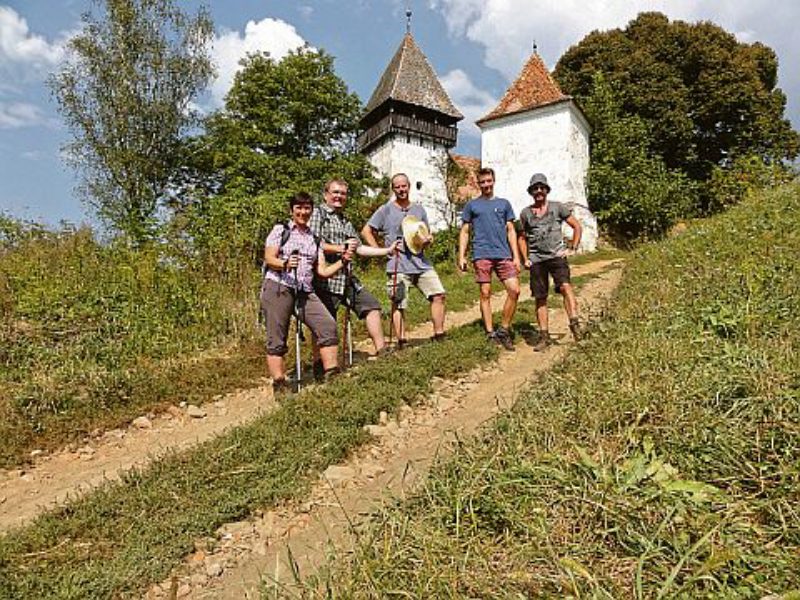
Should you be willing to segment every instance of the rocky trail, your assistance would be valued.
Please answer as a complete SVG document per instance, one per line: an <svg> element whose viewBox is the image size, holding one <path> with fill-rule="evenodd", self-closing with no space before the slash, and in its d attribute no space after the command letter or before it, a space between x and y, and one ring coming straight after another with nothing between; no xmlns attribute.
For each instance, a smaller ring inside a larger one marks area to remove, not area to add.
<svg viewBox="0 0 800 600"><path fill-rule="evenodd" d="M571 343L563 310L552 310L551 331L561 342L543 354L534 355L527 342L517 339L517 351L504 353L499 363L473 372L457 381L437 381L429 402L417 408L404 407L396 421L383 414L381 423L371 426L376 441L357 451L346 464L330 467L312 495L302 506L288 507L265 513L252 520L220 528L219 535L193 553L169 581L153 587L147 597L245 598L254 591L262 577L273 578L282 586L292 573L286 560L289 543L302 574L319 564L330 544L344 549L352 542L352 523L374 510L387 495L399 497L423 477L434 458L457 436L468 436L495 413L512 404L520 387L561 359ZM260 386L220 396L201 406L173 406L160 415L142 415L127 428L103 432L54 454L36 456L33 466L0 472L0 532L25 523L43 511L82 494L132 468L142 467L167 452L181 451L274 409L275 405L267 377ZM606 301L619 281L621 261L598 261L573 268L573 275L599 275L580 289L579 298L584 316L596 310ZM448 329L479 319L478 304L461 312L447 314ZM409 331L411 342L431 337L430 323ZM523 301L530 292L523 290Z"/></svg>

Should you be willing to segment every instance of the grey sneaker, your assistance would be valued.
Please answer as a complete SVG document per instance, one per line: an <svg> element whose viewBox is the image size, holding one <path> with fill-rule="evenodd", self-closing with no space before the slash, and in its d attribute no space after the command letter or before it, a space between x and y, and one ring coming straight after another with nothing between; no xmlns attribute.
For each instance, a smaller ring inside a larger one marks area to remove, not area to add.
<svg viewBox="0 0 800 600"><path fill-rule="evenodd" d="M503 327L498 327L494 334L494 339L505 349L510 351L514 351L514 344L512 338L511 332L507 329Z"/></svg>
<svg viewBox="0 0 800 600"><path fill-rule="evenodd" d="M549 335L549 331L543 330L539 334L539 339L532 349L536 352L544 352L547 348L553 344L553 342Z"/></svg>
<svg viewBox="0 0 800 600"><path fill-rule="evenodd" d="M575 341L579 341L582 337L582 332L578 318L571 318L569 324L569 328Z"/></svg>

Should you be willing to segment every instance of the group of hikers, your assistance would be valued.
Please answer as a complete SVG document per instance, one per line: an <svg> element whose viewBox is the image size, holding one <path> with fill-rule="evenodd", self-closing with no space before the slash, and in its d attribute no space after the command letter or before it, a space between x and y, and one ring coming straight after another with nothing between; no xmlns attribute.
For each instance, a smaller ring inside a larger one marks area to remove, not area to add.
<svg viewBox="0 0 800 600"><path fill-rule="evenodd" d="M291 391L285 359L292 316L297 319L296 335L302 335L301 322L311 329L314 379L326 381L339 372L337 312L342 305L364 322L378 358L388 352L393 333L399 349L407 344L405 315L410 287L416 287L429 301L435 342L445 338L445 289L435 269L423 252L433 241L425 207L411 201L409 176L399 172L391 178L392 198L375 211L359 233L344 214L349 185L342 179L331 179L324 185L323 203L315 207L311 195L300 191L290 199L291 220L275 225L265 240L264 275L260 299L267 332L267 364L276 397ZM579 247L582 229L568 205L547 200L551 189L544 173L532 175L527 191L533 201L516 218L510 201L494 196L495 174L491 168L481 168L476 176L481 195L464 205L458 248L458 267L467 271L467 250L471 238L473 271L480 291L480 310L487 337L508 350L514 350L512 323L520 292L519 275L523 267L530 270L530 282L540 334L534 350L543 352L552 342L549 332L547 301L550 276L558 293L562 294L572 336L580 338L577 304L566 256ZM380 303L351 271L354 256L387 257L387 293L391 303L390 343L384 337ZM499 327L494 327L491 306L491 284L493 271L505 287L506 295ZM561 231L564 221L572 228L572 239L566 245Z"/></svg>

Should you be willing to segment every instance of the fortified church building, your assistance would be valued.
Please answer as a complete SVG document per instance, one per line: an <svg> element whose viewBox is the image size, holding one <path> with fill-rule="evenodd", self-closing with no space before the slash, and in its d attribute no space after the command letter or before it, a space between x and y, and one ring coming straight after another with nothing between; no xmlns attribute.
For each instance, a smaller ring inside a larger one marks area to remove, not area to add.
<svg viewBox="0 0 800 600"><path fill-rule="evenodd" d="M551 186L550 200L574 204L576 216L584 228L581 251L594 251L597 243L597 222L587 207L586 178L589 165L589 145L590 125L572 97L565 95L551 76L539 55L534 51L521 73L492 111L476 122L481 130L481 165L493 168L496 174L495 193L511 202L517 215L532 201L526 190L531 175L536 172L546 173ZM427 59L414 41L409 29L367 104L358 143L359 147L380 174L387 176L400 172L408 173L412 186L412 199L424 205L434 230L443 228L452 222L451 207L447 200L446 165L449 151L457 143L457 124L463 117L448 96ZM453 155L458 165L472 167L473 182L477 160ZM471 197L480 195L476 185L470 185Z"/></svg>

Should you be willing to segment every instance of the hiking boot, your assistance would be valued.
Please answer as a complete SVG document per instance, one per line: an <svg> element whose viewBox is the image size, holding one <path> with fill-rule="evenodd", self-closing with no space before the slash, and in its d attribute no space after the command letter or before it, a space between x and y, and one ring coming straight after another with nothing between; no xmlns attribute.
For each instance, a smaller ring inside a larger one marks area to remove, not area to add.
<svg viewBox="0 0 800 600"><path fill-rule="evenodd" d="M540 331L539 338L533 349L536 352L540 352L544 351L553 344L553 342L549 335L549 331L544 330Z"/></svg>
<svg viewBox="0 0 800 600"><path fill-rule="evenodd" d="M397 341L397 349L400 350L408 346L409 343L407 339L400 339L398 340Z"/></svg>
<svg viewBox="0 0 800 600"><path fill-rule="evenodd" d="M496 342L502 346L505 350L513 351L515 347L512 338L511 332L507 329L503 327L498 327L494 334L494 338Z"/></svg>
<svg viewBox="0 0 800 600"><path fill-rule="evenodd" d="M279 402L285 398L292 393L292 386L287 379L283 378L274 380L272 384L273 398Z"/></svg>
<svg viewBox="0 0 800 600"><path fill-rule="evenodd" d="M436 333L432 336L431 340L435 342L445 341L444 340L446 339L446 335L445 331L440 333Z"/></svg>
<svg viewBox="0 0 800 600"><path fill-rule="evenodd" d="M312 369L313 377L315 381L320 382L323 380L325 370L324 369L323 364L321 360L316 360L313 362Z"/></svg>
<svg viewBox="0 0 800 600"><path fill-rule="evenodd" d="M324 371L322 378L322 380L325 384L329 382L341 373L341 369L337 366L338 367L333 367Z"/></svg>
<svg viewBox="0 0 800 600"><path fill-rule="evenodd" d="M572 334L573 338L576 342L581 340L582 336L582 332L579 321L577 317L570 319L569 324L569 328Z"/></svg>

